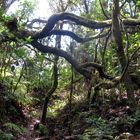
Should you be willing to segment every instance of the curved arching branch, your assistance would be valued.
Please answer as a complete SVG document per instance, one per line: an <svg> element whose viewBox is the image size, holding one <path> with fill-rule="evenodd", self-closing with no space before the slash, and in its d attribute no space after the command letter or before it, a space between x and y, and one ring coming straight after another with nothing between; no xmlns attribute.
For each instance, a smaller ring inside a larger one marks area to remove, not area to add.
<svg viewBox="0 0 140 140"><path fill-rule="evenodd" d="M54 28L55 24L60 20L69 20L76 23L78 25L82 25L86 27L94 29L98 29L106 27L110 27L111 25L111 20L104 21L98 22L100 21L94 21L81 17L71 13L57 13L59 14L55 14L51 16L48 20L47 24L46 25L41 32L36 34L33 38L34 39L40 39L46 37L50 31Z"/></svg>
<svg viewBox="0 0 140 140"><path fill-rule="evenodd" d="M31 36L33 40L36 40L41 39L48 36L55 35L66 35L71 37L78 42L82 42L81 43L89 41L93 39L102 38L100 37L104 37L108 34L107 33L94 35L93 37L84 38L80 37L74 33L70 31L64 30L57 30L53 29L56 23L60 20L68 20L74 22L78 25L82 25L88 28L94 29L98 29L109 28L112 26L112 20L98 21L94 21L78 16L74 14L68 13L58 13L60 14L55 14L51 16L48 20L48 21L37 19L39 20L32 21L34 22L38 21L43 22L45 23L46 21L46 26L39 32L35 32L34 30L33 32L26 30L28 29L17 30L19 31L12 33L16 36L18 36L18 38L25 38ZM135 26L140 25L140 19L122 19L123 24L129 26Z"/></svg>
<svg viewBox="0 0 140 140"><path fill-rule="evenodd" d="M47 20L39 19L32 19L34 20L30 21L31 22L26 25L28 27L32 27L34 23L47 23Z"/></svg>
<svg viewBox="0 0 140 140"><path fill-rule="evenodd" d="M82 25L89 28L94 29L109 27L111 26L112 22L112 20L101 21L101 22L96 21L92 21L88 19L86 19L82 17L77 16L73 14L67 13L58 13L60 14L55 14L50 17L46 25L41 32L35 34L35 32L31 32L27 30L23 30L23 31L18 30L18 31L13 33L16 37L17 35L19 39L25 39L29 37L30 36L32 37L32 41L30 44L35 48L44 53L51 53L62 57L66 59L75 69L77 71L81 74L85 76L86 78L90 79L92 78L90 69L89 71L88 68L88 67L92 67L98 70L99 74L100 74L101 78L103 78L111 80L114 78L112 77L111 77L105 74L105 73L103 70L102 66L99 66L94 63L90 63L84 64L80 66L79 65L78 63L71 55L64 51L56 48L45 46L38 42L37 40L43 38L47 36L54 35L66 35L71 37L77 41L80 42L84 42L89 41L92 39L99 38L97 37L102 37L106 36L106 32L105 34L98 34L92 37L86 38L82 38L70 31L62 30L53 30L53 28L58 21L61 20L69 20L74 22L79 25ZM121 21L126 25L129 26L140 25L140 20L130 19L125 19ZM12 38L5 37L2 41L8 41L12 40L13 41L18 41L14 38L10 39Z"/></svg>
<svg viewBox="0 0 140 140"><path fill-rule="evenodd" d="M46 25L41 32L38 33L33 36L33 39L40 39L46 37L54 27L57 22L61 20L68 20L74 22L78 25L81 25L91 29L97 29L108 28L112 26L112 20L110 19L111 20L99 21L95 21L84 18L71 13L67 13L63 12L65 13L60 13L52 15L48 20L47 24ZM139 25L140 27L140 19L122 19L123 24L128 26L135 26Z"/></svg>
<svg viewBox="0 0 140 140"><path fill-rule="evenodd" d="M34 41L31 42L31 45L38 50L43 53L51 53L55 55L60 56L64 58L73 66L75 70L84 76L89 79L92 79L92 72L87 68L94 68L98 71L101 78L103 78L113 81L111 82L115 82L114 84L116 85L116 81L117 83L122 80L126 70L127 70L128 67L131 60L135 54L140 48L136 49L130 58L130 59L127 64L123 71L121 76L119 76L119 78L114 77L107 75L104 71L104 67L100 64L94 62L90 62L79 65L79 63L68 53L67 52L57 48L46 46L45 46L38 42L34 40ZM12 41L16 42L18 41L14 38L10 38L6 37L5 38L2 42ZM104 81L101 85L108 84L105 82L104 84ZM97 86L98 88L100 85L100 84Z"/></svg>
<svg viewBox="0 0 140 140"><path fill-rule="evenodd" d="M95 90L99 90L101 88L109 89L113 88L119 84L121 81L122 83L122 81L124 77L131 62L131 61L135 55L140 49L140 47L138 47L132 54L128 60L126 66L125 66L123 71L121 75L117 77L115 77L112 79L111 80L113 81L103 81L95 86L94 88ZM138 87L139 89L140 87L140 83L139 85L140 80L140 76L137 75L133 73L134 74L130 74L131 79ZM96 66L100 68L102 66L98 64L96 64L98 65Z"/></svg>
<svg viewBox="0 0 140 140"><path fill-rule="evenodd" d="M32 41L31 44L32 46L38 50L43 53L50 53L54 54L58 56L60 56L66 59L75 69L75 70L87 78L89 79L93 78L91 76L91 72L83 68L84 69L79 68L79 64L78 63L71 55L64 51L57 48L56 48L45 46L40 43L36 41Z"/></svg>
<svg viewBox="0 0 140 140"><path fill-rule="evenodd" d="M92 67L97 69L102 79L103 78L110 80L114 79L116 77L112 77L106 74L105 73L103 70L104 67L101 65L97 63L89 62L90 63L85 63L80 66L80 68L85 68Z"/></svg>
<svg viewBox="0 0 140 140"><path fill-rule="evenodd" d="M77 61L68 53L60 49L55 48L42 45L42 44L36 41L32 41L31 44L33 47L40 51L44 53L50 53L60 56L64 58L73 66L75 70L84 76L89 79L92 79L92 72L86 68L91 67L97 69L97 70L99 73L101 77L102 78L103 78L111 80L115 77L113 77L106 75L104 71L103 70L103 66L102 66L99 64L91 62L82 64L83 65L79 65Z"/></svg>
<svg viewBox="0 0 140 140"><path fill-rule="evenodd" d="M54 30L50 31L51 32L47 35L49 36L54 35L62 35L71 37L71 38L80 43L82 43L90 41L94 39L96 39L104 37L109 33L103 33L101 34L99 33L93 36L89 37L84 37L86 38L82 37L81 37L70 31L66 30Z"/></svg>

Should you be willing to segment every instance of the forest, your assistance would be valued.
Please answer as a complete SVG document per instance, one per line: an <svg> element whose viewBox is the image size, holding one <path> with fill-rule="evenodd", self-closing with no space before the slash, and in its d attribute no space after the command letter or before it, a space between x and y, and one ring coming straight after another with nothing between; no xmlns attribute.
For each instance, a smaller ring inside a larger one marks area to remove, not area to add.
<svg viewBox="0 0 140 140"><path fill-rule="evenodd" d="M140 0L46 0L0 0L0 140L140 140Z"/></svg>

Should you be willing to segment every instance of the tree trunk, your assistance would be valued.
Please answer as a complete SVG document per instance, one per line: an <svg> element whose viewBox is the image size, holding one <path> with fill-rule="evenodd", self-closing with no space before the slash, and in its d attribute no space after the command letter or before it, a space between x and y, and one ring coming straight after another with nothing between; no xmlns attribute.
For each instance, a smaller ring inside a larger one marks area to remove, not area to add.
<svg viewBox="0 0 140 140"><path fill-rule="evenodd" d="M46 117L48 106L49 101L52 95L55 91L57 87L58 83L58 72L57 63L57 59L55 65L54 63L54 68L53 73L54 79L52 87L48 93L47 94L45 98L43 109L42 113L41 122L43 125L45 123Z"/></svg>
<svg viewBox="0 0 140 140"><path fill-rule="evenodd" d="M58 83L58 70L57 63L59 59L59 56L55 56L54 60L53 75L54 78L53 81L54 79L52 87L45 98L45 102L44 103L42 115L41 122L43 125L45 123L47 111L49 101L52 95L55 91L57 89ZM61 48L61 36L57 35L59 36L56 36L56 42L55 47L59 49ZM60 27L61 30L63 27L63 23L57 26Z"/></svg>
<svg viewBox="0 0 140 140"><path fill-rule="evenodd" d="M113 6L112 21L112 25L113 33L115 41L117 48L117 53L120 63L122 67L122 69L124 68L127 62L126 56L124 52L122 40L122 37L120 28L121 28L120 24L121 20L120 22L119 17L120 12L119 5L119 0L113 0L114 4ZM123 79L127 94L128 100L129 105L132 107L134 107L136 104L134 96L134 89L133 85L129 72L129 70L127 70L125 74Z"/></svg>

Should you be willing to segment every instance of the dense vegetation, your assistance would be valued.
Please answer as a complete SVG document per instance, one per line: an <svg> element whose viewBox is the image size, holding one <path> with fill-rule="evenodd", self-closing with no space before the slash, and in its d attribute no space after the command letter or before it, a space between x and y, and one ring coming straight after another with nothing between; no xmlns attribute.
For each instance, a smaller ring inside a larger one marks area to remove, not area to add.
<svg viewBox="0 0 140 140"><path fill-rule="evenodd" d="M43 139L58 140L66 139L97 140L120 140L124 139L133 140L140 140L140 47L140 0L63 0L47 1L49 7L47 10L53 13L49 18L44 18L44 13L40 13L40 17L36 17L37 8L39 1L35 0L1 0L0 3L0 140L26 139L30 140L34 139L39 140Z"/></svg>

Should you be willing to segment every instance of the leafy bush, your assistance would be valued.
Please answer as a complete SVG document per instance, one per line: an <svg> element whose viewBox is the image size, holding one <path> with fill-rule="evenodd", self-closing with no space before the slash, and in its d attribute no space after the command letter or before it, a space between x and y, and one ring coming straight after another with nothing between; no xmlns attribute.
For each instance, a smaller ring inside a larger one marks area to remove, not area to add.
<svg viewBox="0 0 140 140"><path fill-rule="evenodd" d="M11 140L15 137L10 133L4 133L1 129L0 132L0 140Z"/></svg>
<svg viewBox="0 0 140 140"><path fill-rule="evenodd" d="M10 129L8 130L12 132L15 131L20 134L24 134L27 130L21 126L18 125L13 123L5 123L4 126L8 129Z"/></svg>
<svg viewBox="0 0 140 140"><path fill-rule="evenodd" d="M87 124L88 122L91 126L89 128L85 130L84 134L79 138L82 140L88 140L93 139L97 140L101 139L108 140L113 140L113 136L111 135L113 135L113 131L110 124L105 120L100 117L99 118L94 116L93 116L89 118L87 118Z"/></svg>

